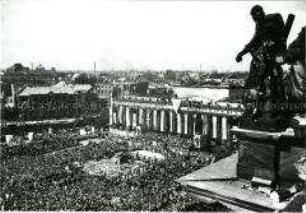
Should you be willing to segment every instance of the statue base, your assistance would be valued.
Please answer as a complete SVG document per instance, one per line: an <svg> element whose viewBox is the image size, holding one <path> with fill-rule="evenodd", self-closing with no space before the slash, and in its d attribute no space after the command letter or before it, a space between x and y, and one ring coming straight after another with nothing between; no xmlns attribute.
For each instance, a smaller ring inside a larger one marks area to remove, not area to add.
<svg viewBox="0 0 306 213"><path fill-rule="evenodd" d="M279 132L272 132L244 129L236 127L231 130L236 135L239 140L240 145L237 169L237 174L238 178L250 180L254 178L260 178L274 183L273 186L279 186L283 183L296 182L298 181L298 173L294 166L294 164L299 156L300 157L305 152L306 148L305 138L297 138L295 135L293 130L288 129L287 131Z"/></svg>
<svg viewBox="0 0 306 213"><path fill-rule="evenodd" d="M277 163L276 165L277 157L277 152L276 148L274 144L269 143L269 141L263 141L263 143L255 143L252 141L244 139L245 140L240 140L239 157L237 168L237 173L238 177L243 179L252 180L254 177L259 178L273 182L275 182L277 170Z"/></svg>
<svg viewBox="0 0 306 213"><path fill-rule="evenodd" d="M286 130L289 126L289 119L287 116L283 115L273 115L273 113L269 112L264 112L263 114L257 115L258 114L252 115L246 115L241 118L241 127L245 129L256 130L272 132L281 132Z"/></svg>

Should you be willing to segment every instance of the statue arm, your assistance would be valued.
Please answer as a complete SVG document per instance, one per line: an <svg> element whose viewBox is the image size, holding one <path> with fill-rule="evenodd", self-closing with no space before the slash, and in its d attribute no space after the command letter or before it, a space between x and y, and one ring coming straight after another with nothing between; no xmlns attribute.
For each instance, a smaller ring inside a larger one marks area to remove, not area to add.
<svg viewBox="0 0 306 213"><path fill-rule="evenodd" d="M244 47L242 51L240 51L236 57L236 62L238 63L242 61L242 57L246 54L250 52L251 53L255 52L254 51L254 49L258 49L254 47L258 47L259 41L260 41L257 30L256 28L256 32L255 34L249 43Z"/></svg>
<svg viewBox="0 0 306 213"><path fill-rule="evenodd" d="M240 51L237 57L241 57L248 53L252 53L251 54L259 47L260 43L260 35L257 24L256 26L256 30L254 35L250 42L247 44L245 46L241 52Z"/></svg>

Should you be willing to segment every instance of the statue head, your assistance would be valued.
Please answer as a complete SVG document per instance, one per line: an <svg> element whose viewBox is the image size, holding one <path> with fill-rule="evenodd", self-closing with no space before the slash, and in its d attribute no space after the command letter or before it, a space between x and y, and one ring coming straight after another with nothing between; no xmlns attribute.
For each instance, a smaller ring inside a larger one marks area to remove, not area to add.
<svg viewBox="0 0 306 213"><path fill-rule="evenodd" d="M260 22L264 19L265 15L265 13L262 7L263 6L258 5L256 5L252 7L251 12L250 12L253 19L256 23Z"/></svg>

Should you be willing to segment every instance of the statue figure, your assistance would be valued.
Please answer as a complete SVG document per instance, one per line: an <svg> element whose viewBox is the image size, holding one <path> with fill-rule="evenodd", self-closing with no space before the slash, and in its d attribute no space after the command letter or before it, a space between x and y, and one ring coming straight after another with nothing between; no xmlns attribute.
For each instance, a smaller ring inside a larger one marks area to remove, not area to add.
<svg viewBox="0 0 306 213"><path fill-rule="evenodd" d="M270 97L275 100L284 99L284 92L282 78L281 56L284 54L286 47L286 39L284 39L284 22L282 17L279 13L275 14L266 14L261 6L255 5L251 10L251 15L256 24L256 28L255 35L242 51L238 53L236 60L238 63L242 61L243 56L249 52L252 56L252 61L250 67L250 73L245 85L245 88L251 91L255 90L260 94Z"/></svg>
<svg viewBox="0 0 306 213"><path fill-rule="evenodd" d="M305 103L306 99L306 95L305 74L305 29L306 27L304 26L296 39L290 44L286 53L285 60L286 63L291 65L290 70L290 72L286 79L287 82L286 93L288 97L289 102L292 103L301 104ZM301 109L301 110L305 112L305 109Z"/></svg>

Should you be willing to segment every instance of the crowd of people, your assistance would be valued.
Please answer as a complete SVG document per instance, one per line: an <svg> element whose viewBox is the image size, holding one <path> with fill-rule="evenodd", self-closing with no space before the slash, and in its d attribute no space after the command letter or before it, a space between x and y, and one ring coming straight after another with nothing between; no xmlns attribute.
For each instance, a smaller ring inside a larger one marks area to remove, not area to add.
<svg viewBox="0 0 306 213"><path fill-rule="evenodd" d="M106 211L110 210L141 211L148 210L155 211L159 210L166 211L184 211L196 202L188 197L184 190L176 180L180 177L207 165L211 163L215 158L214 154L195 151L189 151L185 148L184 152L169 148L179 144L190 144L192 141L175 136L168 136L156 133L148 133L131 138L101 136L99 143L93 142L86 145L72 147L35 156L28 156L12 157L1 162L1 195L0 201L2 210L97 210ZM119 152L129 153L136 150L146 150L159 153L165 156L163 163L158 163L148 160L144 161L145 172L137 174L127 174L112 178L91 175L83 171L80 165L90 161L98 161L102 159L109 159ZM214 210L207 206L203 211Z"/></svg>
<svg viewBox="0 0 306 213"><path fill-rule="evenodd" d="M45 131L36 135L35 133L32 141L28 141L24 138L17 144L13 146L9 146L8 144L1 144L1 152L0 159L8 159L15 156L36 156L58 150L61 150L70 147L78 146L80 141L83 140L98 137L98 134L94 134L82 136L75 130L68 131L59 131L55 133L50 134Z"/></svg>

